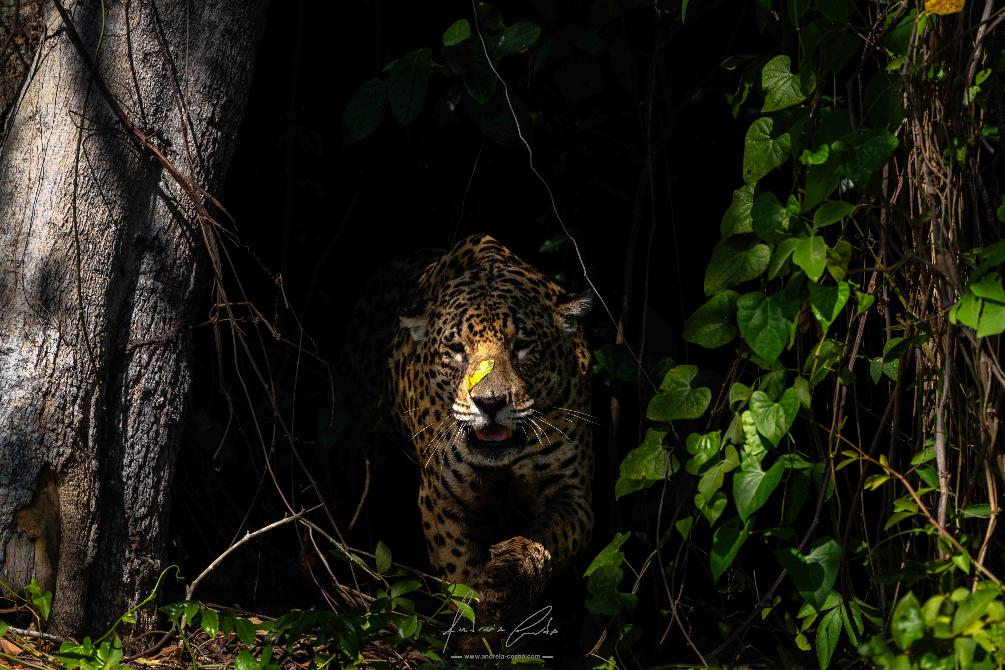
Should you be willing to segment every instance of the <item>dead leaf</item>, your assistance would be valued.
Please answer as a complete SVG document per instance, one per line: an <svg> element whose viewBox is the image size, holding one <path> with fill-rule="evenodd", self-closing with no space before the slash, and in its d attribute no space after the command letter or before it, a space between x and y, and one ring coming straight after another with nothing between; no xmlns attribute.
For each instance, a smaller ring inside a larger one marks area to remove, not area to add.
<svg viewBox="0 0 1005 670"><path fill-rule="evenodd" d="M925 12L928 14L946 15L961 12L964 7L965 0L927 0L925 4Z"/></svg>

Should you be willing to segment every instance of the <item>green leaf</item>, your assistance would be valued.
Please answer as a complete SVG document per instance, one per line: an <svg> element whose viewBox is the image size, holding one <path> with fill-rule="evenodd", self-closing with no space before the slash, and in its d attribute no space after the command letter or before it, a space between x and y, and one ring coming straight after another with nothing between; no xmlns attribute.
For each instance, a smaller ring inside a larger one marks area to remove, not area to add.
<svg viewBox="0 0 1005 670"><path fill-rule="evenodd" d="M623 577L623 571L619 568L612 565L603 565L595 570L590 576L587 585L588 591L593 594L592 598L586 601L586 607L592 614L614 616L623 611L633 609L637 604L637 597L633 594L620 593L617 588Z"/></svg>
<svg viewBox="0 0 1005 670"><path fill-rule="evenodd" d="M899 367L899 358L892 358L890 355L891 350L895 348L904 338L895 337L890 339L884 346L883 357L883 372L891 379L896 381Z"/></svg>
<svg viewBox="0 0 1005 670"><path fill-rule="evenodd" d="M432 51L427 48L411 51L397 60L391 71L387 92L388 100L394 115L402 125L408 125L416 119L421 111L425 100L427 84L431 69Z"/></svg>
<svg viewBox="0 0 1005 670"><path fill-rule="evenodd" d="M51 609L53 595L51 591L42 592L36 578L33 578L25 590L30 597L31 602L38 610L44 620L48 620Z"/></svg>
<svg viewBox="0 0 1005 670"><path fill-rule="evenodd" d="M719 454L722 444L720 430L704 435L696 433L691 433L686 440L686 449L692 456L685 464L685 469L689 474L698 475L701 471L701 467Z"/></svg>
<svg viewBox="0 0 1005 670"><path fill-rule="evenodd" d="M991 301L985 299L979 325L977 332L977 337L985 337L999 334L1005 330L1005 304Z"/></svg>
<svg viewBox="0 0 1005 670"><path fill-rule="evenodd" d="M967 507L960 511L963 516L984 518L989 517L991 513L991 508L990 504L975 504Z"/></svg>
<svg viewBox="0 0 1005 670"><path fill-rule="evenodd" d="M769 396L761 391L757 391L752 394L750 401L750 410L757 432L769 440L776 447L791 427L798 413L799 405L798 395L795 389L791 388L785 391L779 403L772 402Z"/></svg>
<svg viewBox="0 0 1005 670"><path fill-rule="evenodd" d="M756 199L751 210L751 215L753 231L760 237L771 244L775 244L781 241L789 235L789 220L792 215L792 208L781 203L773 193L765 192Z"/></svg>
<svg viewBox="0 0 1005 670"><path fill-rule="evenodd" d="M541 27L533 23L527 22L519 22L509 26L491 39L491 53L497 58L519 53L529 48L538 38L541 32Z"/></svg>
<svg viewBox="0 0 1005 670"><path fill-rule="evenodd" d="M788 14L793 26L798 27L799 20L808 10L810 6L810 0L784 0L786 6L788 10Z"/></svg>
<svg viewBox="0 0 1005 670"><path fill-rule="evenodd" d="M239 652L235 662L235 670L258 670L258 663L257 663L248 649L244 648Z"/></svg>
<svg viewBox="0 0 1005 670"><path fill-rule="evenodd" d="M778 295L773 295L769 298L760 292L753 292L742 296L737 301L737 320L740 331L744 339L755 353L767 361L774 361L784 349L789 339L789 327L783 313L783 306Z"/></svg>
<svg viewBox="0 0 1005 670"><path fill-rule="evenodd" d="M569 243L571 239L564 231L555 235L545 241L538 249L537 253L541 254L546 253L553 253L559 251Z"/></svg>
<svg viewBox="0 0 1005 670"><path fill-rule="evenodd" d="M682 539L686 540L690 532L693 525L694 517L690 516L676 521L675 527L681 535Z"/></svg>
<svg viewBox="0 0 1005 670"><path fill-rule="evenodd" d="M727 505L728 500L725 494L721 491L716 491L707 502L703 493L697 493L694 498L694 502L697 509L705 516L708 521L710 526L714 526L717 520L721 515Z"/></svg>
<svg viewBox="0 0 1005 670"><path fill-rule="evenodd" d="M908 650L914 642L923 638L925 634L925 628L919 602L912 592L908 592L898 603L893 612L890 624L890 631L893 638L898 647L903 650Z"/></svg>
<svg viewBox="0 0 1005 670"><path fill-rule="evenodd" d="M675 368L666 375L660 387L660 392L650 401L647 411L647 418L656 421L671 421L700 418L711 401L711 390L705 387L691 388L691 382L698 373L697 366L683 365Z"/></svg>
<svg viewBox="0 0 1005 670"><path fill-rule="evenodd" d="M471 38L472 33L470 24L467 19L461 18L446 29L443 35L443 45L447 47L453 46L467 39Z"/></svg>
<svg viewBox="0 0 1005 670"><path fill-rule="evenodd" d="M812 377L809 381L811 390L833 370L840 357L842 344L832 339L826 339L813 347L804 364L804 372L812 372Z"/></svg>
<svg viewBox="0 0 1005 670"><path fill-rule="evenodd" d="M379 574L385 573L392 567L392 555L390 549L381 541L379 540L375 551L376 569Z"/></svg>
<svg viewBox="0 0 1005 670"><path fill-rule="evenodd" d="M396 598L405 594L422 588L422 584L413 580L406 580L393 584L388 594L393 598Z"/></svg>
<svg viewBox="0 0 1005 670"><path fill-rule="evenodd" d="M753 391L751 388L739 382L734 382L731 387L729 394L729 408L731 412L738 412L749 399Z"/></svg>
<svg viewBox="0 0 1005 670"><path fill-rule="evenodd" d="M641 446L631 450L620 465L620 477L616 486L616 499L629 493L652 486L655 482L672 475L680 467L675 457L669 455L667 450L660 444L660 440L667 431L655 431L650 427L645 441ZM659 432L659 438L654 438L653 434Z"/></svg>
<svg viewBox="0 0 1005 670"><path fill-rule="evenodd" d="M964 600L959 603L952 622L952 634L958 635L964 632L970 625L984 614L989 603L993 601L999 594L999 589L993 588L980 588L966 596Z"/></svg>
<svg viewBox="0 0 1005 670"><path fill-rule="evenodd" d="M845 151L841 153L839 164L840 171L855 183L864 186L873 173L881 169L899 144L898 138L885 129L875 129L844 143Z"/></svg>
<svg viewBox="0 0 1005 670"><path fill-rule="evenodd" d="M791 256L796 246L800 241L798 238L790 237L783 240L778 244L774 253L771 258L768 268L768 280L773 279L781 274L785 274L787 269L792 267L787 262Z"/></svg>
<svg viewBox="0 0 1005 670"><path fill-rule="evenodd" d="M982 277L979 281L970 283L968 287L973 294L981 298L992 300L1001 303L1005 303L1005 291L1002 286L1002 282L997 272L989 272Z"/></svg>
<svg viewBox="0 0 1005 670"><path fill-rule="evenodd" d="M808 381L804 377L799 377L794 381L793 388L801 405L804 409L811 410L811 395Z"/></svg>
<svg viewBox="0 0 1005 670"><path fill-rule="evenodd" d="M898 21L894 27L887 32L886 41L887 48L895 54L899 56L906 56L908 52L910 44L910 39L918 13L916 9L912 9L909 13L904 16Z"/></svg>
<svg viewBox="0 0 1005 670"><path fill-rule="evenodd" d="M700 494L703 495L706 501L714 501L714 495L722 486L725 474L739 465L739 457L735 448L731 445L727 445L724 450L722 458L714 462L711 467L706 470L699 482L697 487Z"/></svg>
<svg viewBox="0 0 1005 670"><path fill-rule="evenodd" d="M855 209L855 205L841 201L836 201L822 204L814 214L813 221L814 228L817 229L834 223L851 214Z"/></svg>
<svg viewBox="0 0 1005 670"><path fill-rule="evenodd" d="M200 624L203 630L206 632L210 639L215 638L219 629L219 621L218 614L214 611L206 609L202 609L200 616Z"/></svg>
<svg viewBox="0 0 1005 670"><path fill-rule="evenodd" d="M856 317L871 307L875 300L875 296L870 294L863 293L856 290L855 294L857 305L855 316Z"/></svg>
<svg viewBox="0 0 1005 670"><path fill-rule="evenodd" d="M770 250L765 244L749 244L743 238L731 237L717 243L713 251L704 279L704 288L706 296L712 296L739 283L753 279L762 274L767 267L770 256Z"/></svg>
<svg viewBox="0 0 1005 670"><path fill-rule="evenodd" d="M817 628L816 640L816 651L821 670L826 670L832 658L840 637L841 629L840 609L833 609L822 618Z"/></svg>
<svg viewBox="0 0 1005 670"><path fill-rule="evenodd" d="M817 152L812 152L808 149L804 149L799 159L804 165L820 165L826 163L829 157L829 145L823 144Z"/></svg>
<svg viewBox="0 0 1005 670"><path fill-rule="evenodd" d="M792 74L789 56L776 56L763 66L762 73L762 85L766 92L765 97L765 103L761 111L765 113L777 111L799 103L806 99L807 95L803 92L798 75Z"/></svg>
<svg viewBox="0 0 1005 670"><path fill-rule="evenodd" d="M824 286L812 283L808 285L811 299L811 305L814 315L826 330L837 319L848 300L850 293L850 286L845 282L841 282L834 286Z"/></svg>
<svg viewBox="0 0 1005 670"><path fill-rule="evenodd" d="M902 93L904 82L899 73L878 73L871 77L865 91L865 97L866 111L874 127L895 132L905 117L906 112Z"/></svg>
<svg viewBox="0 0 1005 670"><path fill-rule="evenodd" d="M744 143L743 170L743 177L745 184L751 184L758 181L770 171L786 162L790 156L791 144L788 133L775 128L775 121L770 118L762 118L753 122L746 133Z"/></svg>
<svg viewBox="0 0 1005 670"><path fill-rule="evenodd" d="M808 168L806 178L806 190L802 205L802 212L807 212L820 203L834 192L838 185L840 180L838 165L840 160L833 153L826 162L821 164L811 164Z"/></svg>
<svg viewBox="0 0 1005 670"><path fill-rule="evenodd" d="M969 292L964 294L960 300L951 308L948 315L949 319L954 325L959 322L972 328L976 329L979 325L981 302L976 296Z"/></svg>
<svg viewBox="0 0 1005 670"><path fill-rule="evenodd" d="M744 460L740 471L733 475L733 492L734 500L740 519L744 521L765 504L780 482L785 469L785 463L780 460L775 463L766 471L762 469L759 462L755 459Z"/></svg>
<svg viewBox="0 0 1005 670"><path fill-rule="evenodd" d="M836 281L840 282L844 280L852 254L852 248L850 243L846 240L840 240L832 249L827 250L827 270Z"/></svg>
<svg viewBox="0 0 1005 670"><path fill-rule="evenodd" d="M848 24L849 20L848 17L847 0L816 0L816 5L819 11L828 19L837 23Z"/></svg>
<svg viewBox="0 0 1005 670"><path fill-rule="evenodd" d="M254 624L246 619L240 618L234 619L234 632L238 639L246 645L250 647L254 644L256 635Z"/></svg>
<svg viewBox="0 0 1005 670"><path fill-rule="evenodd" d="M717 582L719 578L733 562L740 548L746 540L749 534L749 530L754 521L754 517L749 517L745 523L738 517L732 517L714 532L710 560L710 566L713 578L713 582Z"/></svg>
<svg viewBox="0 0 1005 670"><path fill-rule="evenodd" d="M624 553L619 550L620 546L631 536L631 531L624 533L617 533L610 543L598 554L588 567L583 576L585 577L589 576L598 569L605 566L617 567L624 561Z"/></svg>
<svg viewBox="0 0 1005 670"><path fill-rule="evenodd" d="M344 147L367 137L379 125L387 105L388 99L387 95L388 81L374 78L359 87L350 99L343 112L341 119L341 127Z"/></svg>
<svg viewBox="0 0 1005 670"><path fill-rule="evenodd" d="M736 335L736 329L729 321L729 317L737 312L737 301L740 295L733 291L725 291L713 297L699 308L695 312L685 323L682 336L685 341L710 349L722 346L733 340Z"/></svg>
<svg viewBox="0 0 1005 670"><path fill-rule="evenodd" d="M817 611L821 611L834 584L840 568L841 549L837 542L831 538L824 536L815 541L806 556L799 554L796 548L778 549L775 554L781 564L788 572L797 589L807 602Z"/></svg>
<svg viewBox="0 0 1005 670"><path fill-rule="evenodd" d="M417 616L413 614L412 616L406 618L398 624L399 635L404 638L411 638L419 631L419 624Z"/></svg>
<svg viewBox="0 0 1005 670"><path fill-rule="evenodd" d="M472 40L465 40L454 46L445 48L443 54L454 73L463 75L465 90L476 105L466 105L473 118L486 135L498 142L500 141L484 128L490 123L486 116L495 117L503 113L510 115L509 106L504 101L489 113L480 109L493 97L497 83L497 78L486 58L485 52L480 41ZM486 41L491 42L498 39L498 35ZM496 120L493 125L497 125L502 121ZM515 101L516 97L511 93L511 99ZM508 123L512 124L511 116Z"/></svg>
<svg viewBox="0 0 1005 670"><path fill-rule="evenodd" d="M494 5L487 3L478 3L476 11L477 21L483 25L487 30L495 32L501 31L505 29L505 22L501 11Z"/></svg>
<svg viewBox="0 0 1005 670"><path fill-rule="evenodd" d="M793 252L793 262L805 271L806 275L814 282L818 281L826 269L826 257L827 247L822 237L815 235L808 238L800 239Z"/></svg>
<svg viewBox="0 0 1005 670"><path fill-rule="evenodd" d="M720 228L721 237L726 238L736 234L752 232L751 221L751 210L754 198L755 183L751 183L733 192L731 204L721 219Z"/></svg>

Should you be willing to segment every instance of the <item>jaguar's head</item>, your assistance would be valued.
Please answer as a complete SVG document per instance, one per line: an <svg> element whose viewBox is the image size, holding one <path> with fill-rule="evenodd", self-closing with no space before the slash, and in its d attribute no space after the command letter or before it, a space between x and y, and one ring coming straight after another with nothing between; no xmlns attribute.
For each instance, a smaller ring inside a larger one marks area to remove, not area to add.
<svg viewBox="0 0 1005 670"><path fill-rule="evenodd" d="M504 465L529 449L560 438L561 426L554 425L567 407L571 390L584 376L584 345L579 322L592 306L594 293L567 294L537 271L521 263L474 266L443 283L435 299L426 304L419 315L400 318L417 343L428 384L434 432L419 441L428 453L438 448L456 448L462 459L475 465Z"/></svg>

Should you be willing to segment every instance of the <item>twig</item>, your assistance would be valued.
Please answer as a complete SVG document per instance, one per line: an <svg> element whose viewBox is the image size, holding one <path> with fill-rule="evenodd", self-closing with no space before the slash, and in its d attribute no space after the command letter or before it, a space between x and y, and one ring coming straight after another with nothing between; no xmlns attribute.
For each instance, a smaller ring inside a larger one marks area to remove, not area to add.
<svg viewBox="0 0 1005 670"><path fill-rule="evenodd" d="M908 482L904 476L895 470L887 463L869 457L859 450L863 458L881 467L891 475L898 479L908 492L921 512L925 515L931 525L955 548L962 554L968 553L947 530L931 514L918 495ZM1003 582L996 576L982 565L975 563L977 569L1001 588Z"/></svg>
<svg viewBox="0 0 1005 670"><path fill-rule="evenodd" d="M944 527L946 518L946 511L949 494L949 477L946 448L945 408L950 389L950 379L952 370L953 324L947 320L947 327L945 353L943 387L937 410L934 449L938 475L940 492L937 511L939 525ZM945 558L944 552L940 550L940 554Z"/></svg>
<svg viewBox="0 0 1005 670"><path fill-rule="evenodd" d="M8 626L8 631L24 637L28 637L32 638L61 643L66 642L70 642L70 640L58 635L24 629Z"/></svg>
<svg viewBox="0 0 1005 670"><path fill-rule="evenodd" d="M186 590L186 600L191 600L195 590L204 578L209 576L220 564L225 558L243 544L280 526L299 520L304 515L322 506L319 504L312 508L304 510L291 516L286 516L282 519L253 532L249 532L243 537L232 545L213 561L189 586Z"/></svg>

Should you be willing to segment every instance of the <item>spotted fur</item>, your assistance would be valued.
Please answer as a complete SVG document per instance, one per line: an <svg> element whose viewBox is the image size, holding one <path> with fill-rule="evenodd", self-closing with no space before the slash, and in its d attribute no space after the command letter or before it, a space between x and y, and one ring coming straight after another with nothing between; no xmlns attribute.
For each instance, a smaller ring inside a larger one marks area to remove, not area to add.
<svg viewBox="0 0 1005 670"><path fill-rule="evenodd" d="M471 586L482 594L477 609L479 623L510 624L527 614L551 578L569 564L589 542L592 530L591 490L594 462L588 419L590 407L589 352L579 321L592 305L592 293L570 295L489 236L476 235L461 241L449 252L422 253L408 263L396 265L367 290L381 295L359 303L353 321L365 325L349 338L350 353L386 361L385 380L391 415L399 433L408 440L421 467L419 505L430 562L451 580ZM492 361L490 372L480 379L477 373L484 361ZM388 319L391 306L398 305L398 324Z"/></svg>

